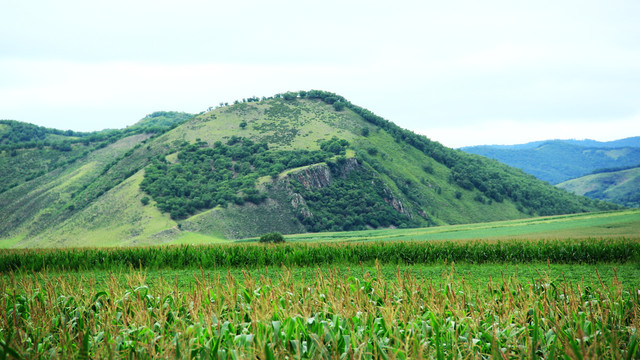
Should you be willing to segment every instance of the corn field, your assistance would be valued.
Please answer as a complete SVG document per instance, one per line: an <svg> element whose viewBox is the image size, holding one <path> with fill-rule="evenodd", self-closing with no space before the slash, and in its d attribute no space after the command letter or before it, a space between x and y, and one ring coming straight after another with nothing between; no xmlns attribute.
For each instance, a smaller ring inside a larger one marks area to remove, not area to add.
<svg viewBox="0 0 640 360"><path fill-rule="evenodd" d="M377 262L357 277L334 269L316 270L312 280L301 280L284 265L274 276L233 276L229 271L218 271L206 276L204 271L194 271L192 286L185 287L169 279L161 279L150 285L145 272L140 269L122 277L112 275L98 285L89 272L82 276L54 277L46 272L26 274L3 273L0 277L0 357L21 359L82 358L310 359L639 359L638 340L640 294L637 289L626 289L615 277L610 284L597 279L575 283L558 283L542 272L537 279L523 281L515 276L485 283L474 283L457 274L454 265L445 266L439 282L398 270L394 279L385 279Z"/></svg>
<svg viewBox="0 0 640 360"><path fill-rule="evenodd" d="M446 260L479 264L500 262L519 263L527 262L578 263L626 262L640 260L640 242L630 238L607 239L594 239L580 240L559 240L459 241L337 243L289 243L275 246L251 243L215 245L114 248L47 249L33 250L3 250L0 254L0 272L7 272L13 270L31 271L54 270L111 270L118 267L128 269L129 267L159 269L241 267L270 266L314 266L340 264L354 264L379 262L397 264L427 264L440 263Z"/></svg>

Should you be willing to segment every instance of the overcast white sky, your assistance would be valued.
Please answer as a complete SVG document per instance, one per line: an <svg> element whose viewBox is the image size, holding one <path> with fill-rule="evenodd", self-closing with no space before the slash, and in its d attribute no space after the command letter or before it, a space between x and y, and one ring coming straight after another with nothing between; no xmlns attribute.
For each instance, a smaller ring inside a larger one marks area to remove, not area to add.
<svg viewBox="0 0 640 360"><path fill-rule="evenodd" d="M291 90L321 89L334 92L398 124L451 147L482 144L509 144L556 138L611 140L640 134L640 1L542 1L359 1L327 0L320 2L278 0L266 1L169 1L3 0L0 4L0 119L15 119L49 127L84 131L124 127L159 109L197 113L219 103L254 96L268 96Z"/></svg>

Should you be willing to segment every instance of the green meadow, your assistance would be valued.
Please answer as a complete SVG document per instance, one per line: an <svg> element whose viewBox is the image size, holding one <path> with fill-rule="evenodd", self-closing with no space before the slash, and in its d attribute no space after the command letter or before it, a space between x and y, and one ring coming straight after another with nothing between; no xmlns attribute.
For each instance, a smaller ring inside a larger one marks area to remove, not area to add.
<svg viewBox="0 0 640 360"><path fill-rule="evenodd" d="M467 240L482 239L486 240L507 239L562 239L567 238L576 239L596 237L626 237L636 239L640 238L640 209L619 211L553 216L504 221L458 225L452 225L412 229L391 229L347 232L302 234L286 236L288 241L322 242L327 241L421 241L444 240Z"/></svg>

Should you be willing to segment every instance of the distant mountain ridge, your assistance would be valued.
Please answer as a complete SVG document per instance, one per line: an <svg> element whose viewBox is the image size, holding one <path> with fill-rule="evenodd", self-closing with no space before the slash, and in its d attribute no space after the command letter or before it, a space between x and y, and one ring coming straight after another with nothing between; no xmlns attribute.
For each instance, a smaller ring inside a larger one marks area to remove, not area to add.
<svg viewBox="0 0 640 360"><path fill-rule="evenodd" d="M195 115L162 112L154 113L129 128L85 134L70 133L35 139L10 135L0 149L0 172L7 187L0 188L0 247L102 246L170 243L198 237L216 241L253 237L275 231L290 233L443 225L615 209L616 205L573 195L499 162L445 147L399 126L330 92L312 90L286 93L263 99L251 98ZM0 125L0 134L22 133L24 123L11 122Z"/></svg>
<svg viewBox="0 0 640 360"><path fill-rule="evenodd" d="M491 158L511 166L521 169L526 172L552 184L556 184L589 174L598 169L613 168L634 166L640 163L640 137L632 137L613 141L603 142L591 140L558 140L540 141L517 145L491 145L467 147L460 148L462 151Z"/></svg>
<svg viewBox="0 0 640 360"><path fill-rule="evenodd" d="M590 139L579 140L575 139L567 139L563 140L559 139L546 140L530 142L522 144L506 145L484 145L461 147L460 149L465 151L468 149L489 147L487 148L506 149L530 149L538 147L543 144L553 142L561 142L583 147L611 148L628 147L640 147L640 136L636 136L617 140L603 142Z"/></svg>

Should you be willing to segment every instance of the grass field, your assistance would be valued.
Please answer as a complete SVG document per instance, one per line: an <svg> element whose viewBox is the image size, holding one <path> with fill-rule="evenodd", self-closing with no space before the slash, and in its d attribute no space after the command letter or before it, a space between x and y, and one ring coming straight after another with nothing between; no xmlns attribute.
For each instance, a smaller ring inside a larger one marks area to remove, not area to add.
<svg viewBox="0 0 640 360"><path fill-rule="evenodd" d="M0 251L0 357L5 358L171 358L274 359L639 359L640 292L640 211L587 214L457 226L287 236L287 245L222 242L190 234L182 239L183 245L162 247L6 250Z"/></svg>
<svg viewBox="0 0 640 360"><path fill-rule="evenodd" d="M508 239L528 239L533 240L570 238L575 239L599 237L624 237L636 239L640 239L640 209L630 210L555 216L459 225L452 225L412 229L391 229L330 233L332 232L291 235L287 236L288 241L299 242L320 242L331 241L338 242L369 241L419 241L442 240L468 240L483 239L487 240ZM243 241L253 241L256 239L248 239Z"/></svg>

